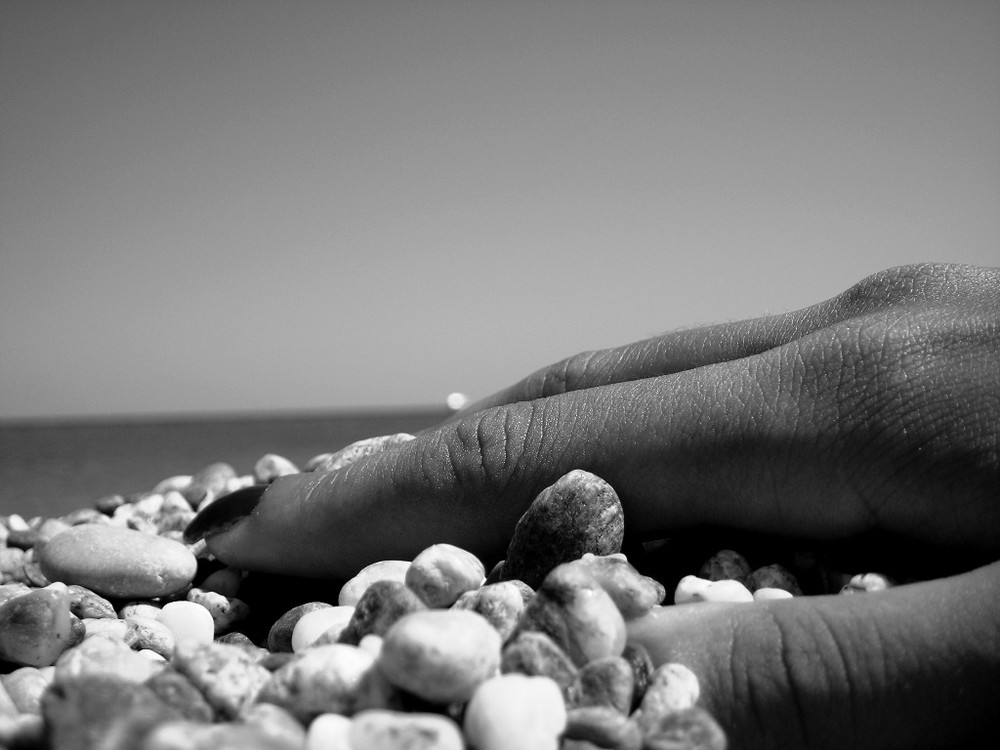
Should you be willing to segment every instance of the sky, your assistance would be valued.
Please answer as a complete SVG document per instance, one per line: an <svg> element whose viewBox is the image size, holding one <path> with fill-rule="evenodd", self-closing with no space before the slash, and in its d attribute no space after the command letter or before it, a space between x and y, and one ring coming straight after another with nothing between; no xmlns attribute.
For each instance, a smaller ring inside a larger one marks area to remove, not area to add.
<svg viewBox="0 0 1000 750"><path fill-rule="evenodd" d="M0 0L0 420L441 406L452 391L480 398L570 354L628 343L671 329L796 309L832 296L873 271L907 262L940 261L1000 265L1000 4L994 0L821 1L439 0L360 1L242 0Z"/></svg>

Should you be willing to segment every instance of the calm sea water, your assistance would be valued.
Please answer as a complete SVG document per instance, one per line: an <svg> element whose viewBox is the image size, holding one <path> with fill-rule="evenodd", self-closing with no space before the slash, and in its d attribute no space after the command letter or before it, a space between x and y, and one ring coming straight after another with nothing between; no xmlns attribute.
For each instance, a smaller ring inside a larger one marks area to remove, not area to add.
<svg viewBox="0 0 1000 750"><path fill-rule="evenodd" d="M148 490L163 478L178 474L191 474L211 462L226 461L240 473L251 473L256 460L266 453L278 453L300 465L319 453L334 451L358 439L397 432L415 432L441 421L449 412L442 410L411 411L338 414L170 419L20 423L0 423L0 514L17 512L26 517L37 515L54 516L92 504L96 499L112 493L125 494Z"/></svg>

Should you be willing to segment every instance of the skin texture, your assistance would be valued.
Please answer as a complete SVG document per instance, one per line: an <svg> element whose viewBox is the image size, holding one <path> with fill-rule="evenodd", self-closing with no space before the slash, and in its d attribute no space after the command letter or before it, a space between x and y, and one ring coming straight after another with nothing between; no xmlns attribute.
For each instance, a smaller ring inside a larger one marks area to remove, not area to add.
<svg viewBox="0 0 1000 750"><path fill-rule="evenodd" d="M717 526L827 541L884 535L943 578L870 596L820 597L700 610L697 616L668 607L632 630L659 658L685 662L702 677L706 706L718 715L734 747L954 747L998 730L993 708L1000 699L1000 566L1000 503L1000 269L928 264L891 269L866 278L837 297L800 311L671 333L610 350L583 353L547 367L405 443L323 476L294 475L276 480L250 518L208 541L211 550L231 565L291 573L347 577L374 559L411 556L433 543L449 541L490 560L501 558L515 523L537 493L573 468L587 469L608 481L621 497L628 531L653 539L687 527Z"/></svg>

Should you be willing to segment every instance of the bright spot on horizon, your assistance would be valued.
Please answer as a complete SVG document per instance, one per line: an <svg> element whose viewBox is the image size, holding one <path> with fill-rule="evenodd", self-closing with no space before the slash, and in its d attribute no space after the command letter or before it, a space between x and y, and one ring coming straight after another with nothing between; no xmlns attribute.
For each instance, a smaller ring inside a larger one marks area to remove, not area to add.
<svg viewBox="0 0 1000 750"><path fill-rule="evenodd" d="M464 394L459 392L453 392L448 395L446 400L447 406L451 409L456 411L461 409L470 403L470 398Z"/></svg>

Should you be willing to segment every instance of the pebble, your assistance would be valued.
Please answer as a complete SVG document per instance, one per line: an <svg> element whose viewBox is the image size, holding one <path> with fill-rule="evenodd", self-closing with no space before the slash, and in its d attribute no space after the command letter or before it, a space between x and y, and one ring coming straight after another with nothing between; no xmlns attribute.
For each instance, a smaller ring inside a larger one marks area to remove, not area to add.
<svg viewBox="0 0 1000 750"><path fill-rule="evenodd" d="M343 606L354 605L358 602L369 586L378 581L390 580L405 583L406 575L410 562L402 560L383 560L371 564L365 567L343 585L338 596L338 604Z"/></svg>
<svg viewBox="0 0 1000 750"><path fill-rule="evenodd" d="M204 504L209 503L221 495L227 492L229 481L238 478L235 470L230 464L223 462L215 462L204 467L193 474L191 480L182 491L185 498L193 509L197 510Z"/></svg>
<svg viewBox="0 0 1000 750"><path fill-rule="evenodd" d="M201 644L208 644L213 641L215 633L215 622L210 612L200 604L185 600L167 602L160 611L159 620L172 633L177 647L184 643Z"/></svg>
<svg viewBox="0 0 1000 750"><path fill-rule="evenodd" d="M287 741L262 733L256 728L242 723L228 722L213 724L204 724L180 720L160 723L143 737L141 747L137 750L301 750L301 744L291 744Z"/></svg>
<svg viewBox="0 0 1000 750"><path fill-rule="evenodd" d="M128 602L119 609L118 617L122 619L126 619L131 616L141 616L150 617L154 619L159 619L161 614L161 606L159 605L146 602Z"/></svg>
<svg viewBox="0 0 1000 750"><path fill-rule="evenodd" d="M752 569L749 563L743 555L731 549L724 549L717 552L702 564L697 574L698 577L712 581L723 580L736 580L746 585L747 580L751 573Z"/></svg>
<svg viewBox="0 0 1000 750"><path fill-rule="evenodd" d="M51 580L84 586L101 595L122 598L153 598L174 594L189 585L197 572L197 560L185 545L169 539L124 528L90 524L72 527L54 537L40 548L39 561L43 573Z"/></svg>
<svg viewBox="0 0 1000 750"><path fill-rule="evenodd" d="M512 580L484 585L477 589L466 592L451 606L455 609L463 609L473 611L481 615L495 627L504 642L512 634L526 606L522 590Z"/></svg>
<svg viewBox="0 0 1000 750"><path fill-rule="evenodd" d="M623 715L628 715L631 711L635 689L635 682L632 666L624 657L616 656L591 661L580 669L570 692L573 698L573 705L577 707L594 706L605 706L613 709Z"/></svg>
<svg viewBox="0 0 1000 750"><path fill-rule="evenodd" d="M789 598L793 598L793 594L785 589L778 588L762 587L753 591L752 594L754 601L765 601Z"/></svg>
<svg viewBox="0 0 1000 750"><path fill-rule="evenodd" d="M124 620L127 628L124 638L125 644L134 650L149 650L166 659L170 659L174 651L176 642L174 634L165 623L158 619L136 615Z"/></svg>
<svg viewBox="0 0 1000 750"><path fill-rule="evenodd" d="M0 606L0 658L18 665L40 667L53 664L71 642L71 618L68 595L57 590L40 589L11 598Z"/></svg>
<svg viewBox="0 0 1000 750"><path fill-rule="evenodd" d="M642 750L643 744L642 732L637 723L624 714L608 706L598 705L568 709L566 727L564 733L565 738L591 742L600 747L616 750Z"/></svg>
<svg viewBox="0 0 1000 750"><path fill-rule="evenodd" d="M576 666L566 653L545 633L530 630L521 632L508 642L502 652L500 667L501 673L518 673L530 676L544 676L553 680L560 688L564 696L569 696L576 681L578 670Z"/></svg>
<svg viewBox="0 0 1000 750"><path fill-rule="evenodd" d="M463 726L469 744L479 750L559 750L560 736L566 727L567 715L562 693L558 685L551 678L518 674L505 674L486 680L476 689L466 707Z"/></svg>
<svg viewBox="0 0 1000 750"><path fill-rule="evenodd" d="M664 600L666 593L664 586L653 578L643 575L625 559L618 555L596 555L587 553L580 560L570 563L584 568L609 594L624 618L628 620L643 616Z"/></svg>
<svg viewBox="0 0 1000 750"><path fill-rule="evenodd" d="M413 440L414 436L406 432L372 437L354 442L336 452L319 457L314 461L310 461L311 470L317 473L329 472L343 467L360 459L383 451L391 447Z"/></svg>
<svg viewBox="0 0 1000 750"><path fill-rule="evenodd" d="M725 733L713 717L698 705L663 715L644 732L643 750L726 750L727 744Z"/></svg>
<svg viewBox="0 0 1000 750"><path fill-rule="evenodd" d="M626 626L620 611L608 593L584 570L572 563L560 565L548 574L532 601L527 605L515 632L526 630L536 630L547 633L566 653L578 667L594 659L621 655L626 641Z"/></svg>
<svg viewBox="0 0 1000 750"><path fill-rule="evenodd" d="M183 493L190 485L193 480L193 475L175 475L166 478L157 483L151 490L153 493L164 494L171 491L175 491Z"/></svg>
<svg viewBox="0 0 1000 750"><path fill-rule="evenodd" d="M693 707L700 697L700 686L697 676L685 665L673 662L660 665L652 673L639 708L638 722L646 735L664 716Z"/></svg>
<svg viewBox="0 0 1000 750"><path fill-rule="evenodd" d="M352 723L351 719L340 714L332 713L323 713L315 718L308 726L305 744L305 750L352 750L349 737Z"/></svg>
<svg viewBox="0 0 1000 750"><path fill-rule="evenodd" d="M77 585L68 585L67 590L71 613L80 618L113 618L117 617L114 607L108 600L84 587Z"/></svg>
<svg viewBox="0 0 1000 750"><path fill-rule="evenodd" d="M126 620L106 618L84 618L82 621L85 627L84 638L91 638L98 636L124 643L126 635L128 631L128 625Z"/></svg>
<svg viewBox="0 0 1000 750"><path fill-rule="evenodd" d="M380 670L391 683L433 703L452 703L466 701L478 685L498 671L500 660L501 637L485 618L473 612L461 610L426 610L409 614L399 620L384 634L382 648L378 661Z"/></svg>
<svg viewBox="0 0 1000 750"><path fill-rule="evenodd" d="M299 473L299 469L293 462L286 458L276 454L269 453L262 456L255 464L253 472L255 483L267 484L280 477L292 474Z"/></svg>
<svg viewBox="0 0 1000 750"><path fill-rule="evenodd" d="M215 711L201 692L191 682L188 678L173 668L166 668L149 678L144 683L161 701L179 713L181 717L188 720L204 722L212 722L215 716Z"/></svg>
<svg viewBox="0 0 1000 750"><path fill-rule="evenodd" d="M254 729L259 736L272 739L297 750L303 747L306 737L306 730L302 723L286 709L272 703L254 703L244 709L240 717L242 723Z"/></svg>
<svg viewBox="0 0 1000 750"><path fill-rule="evenodd" d="M80 644L62 654L56 661L54 682L59 683L78 677L106 676L132 683L144 682L164 668L162 664L158 664L132 650L122 642L102 637L87 638Z"/></svg>
<svg viewBox="0 0 1000 750"><path fill-rule="evenodd" d="M332 607L329 603L318 601L302 603L292 608L279 617L270 628L267 639L267 647L271 652L293 652L292 638L296 624L303 615L316 610Z"/></svg>
<svg viewBox="0 0 1000 750"><path fill-rule="evenodd" d="M866 573L853 576L840 590L840 594L846 594L865 593L883 591L893 586L893 581L887 576L877 573Z"/></svg>
<svg viewBox="0 0 1000 750"><path fill-rule="evenodd" d="M465 746L460 729L453 720L445 716L429 713L408 713L376 709L361 711L352 720L348 735L350 746L353 750L464 750ZM491 750L486 747L481 747L477 750Z"/></svg>
<svg viewBox="0 0 1000 750"><path fill-rule="evenodd" d="M360 683L366 672L373 668L375 661L371 654L356 647L344 644L329 644L314 647L298 655L273 673L257 695L257 700L281 706L303 723L307 723L323 713L331 712L349 714L354 711Z"/></svg>
<svg viewBox="0 0 1000 750"><path fill-rule="evenodd" d="M350 622L355 610L353 606L330 606L311 610L301 615L296 622L293 629L291 641L292 651L298 653L310 647L321 637L329 633L331 638L335 640Z"/></svg>
<svg viewBox="0 0 1000 750"><path fill-rule="evenodd" d="M338 642L354 645L358 645L365 636L372 635L381 636L401 617L412 612L423 610L426 606L412 589L399 581L383 580L372 584L353 608L350 620L337 637ZM325 633L321 638L327 638Z"/></svg>
<svg viewBox="0 0 1000 750"><path fill-rule="evenodd" d="M42 695L51 682L51 678L36 667L21 667L2 676L2 684L7 694L19 712L37 714L41 713L40 704Z"/></svg>
<svg viewBox="0 0 1000 750"><path fill-rule="evenodd" d="M271 677L271 673L257 663L255 658L246 649L235 645L214 643L202 644L191 641L178 641L171 664L197 687L215 709L228 718L236 718L242 709L254 701L258 693Z"/></svg>
<svg viewBox="0 0 1000 750"><path fill-rule="evenodd" d="M158 724L178 718L178 714L163 702L147 687L105 675L97 676L81 676L59 682L43 695L42 708L49 746L61 750L94 750L98 748L136 748L145 734Z"/></svg>
<svg viewBox="0 0 1000 750"><path fill-rule="evenodd" d="M633 676L633 697L629 712L634 712L639 705L648 685L650 677L655 668L648 650L643 645L636 643L627 643L622 656L630 665Z"/></svg>
<svg viewBox="0 0 1000 750"><path fill-rule="evenodd" d="M712 601L717 602L753 602L754 598L750 590L737 580L725 580L711 581L693 576L685 576L679 582L674 594L674 604L683 604Z"/></svg>
<svg viewBox="0 0 1000 750"><path fill-rule="evenodd" d="M405 575L405 582L429 607L436 608L450 607L463 593L477 589L482 585L485 578L485 569L483 563L473 554L454 545L443 543L430 546L417 555L410 564Z"/></svg>
<svg viewBox="0 0 1000 750"><path fill-rule="evenodd" d="M249 614L249 608L247 604L238 598L226 596L217 592L194 587L189 590L185 598L189 601L200 605L206 609L212 617L215 636L229 631L236 624L246 619Z"/></svg>
<svg viewBox="0 0 1000 750"><path fill-rule="evenodd" d="M609 484L590 472L575 470L568 473L540 493L518 521L509 545L501 574L501 580L518 579L536 589L549 572L559 564L575 560L588 552L598 555L619 553L624 536L624 513L618 496Z"/></svg>
<svg viewBox="0 0 1000 750"><path fill-rule="evenodd" d="M787 590L795 596L802 596L802 591L796 578L788 569L779 564L772 564L755 569L747 578L746 587L751 591L761 588L779 588Z"/></svg>

